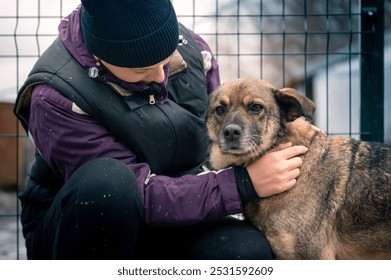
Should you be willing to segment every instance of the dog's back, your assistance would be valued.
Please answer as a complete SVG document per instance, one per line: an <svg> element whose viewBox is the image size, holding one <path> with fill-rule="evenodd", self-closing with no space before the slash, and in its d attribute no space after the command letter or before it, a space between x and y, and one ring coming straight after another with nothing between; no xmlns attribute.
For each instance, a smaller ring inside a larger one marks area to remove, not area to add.
<svg viewBox="0 0 391 280"><path fill-rule="evenodd" d="M304 156L300 175L294 188L289 191L247 206L246 216L262 229L273 245L276 255L281 258L308 259L391 259L391 146L386 144L362 142L349 138L328 137L313 129L309 123L303 119L298 119L287 124L287 134L280 142L291 141L295 144L304 144L310 149Z"/></svg>

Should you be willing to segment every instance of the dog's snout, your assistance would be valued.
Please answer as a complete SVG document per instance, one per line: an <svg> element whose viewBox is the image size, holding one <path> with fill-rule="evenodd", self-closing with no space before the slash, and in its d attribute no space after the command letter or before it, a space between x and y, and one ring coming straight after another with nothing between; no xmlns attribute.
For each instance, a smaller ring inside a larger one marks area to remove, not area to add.
<svg viewBox="0 0 391 280"><path fill-rule="evenodd" d="M242 130L240 126L236 124L230 124L225 127L223 132L226 139L230 141L234 141L240 138L241 134L242 134Z"/></svg>

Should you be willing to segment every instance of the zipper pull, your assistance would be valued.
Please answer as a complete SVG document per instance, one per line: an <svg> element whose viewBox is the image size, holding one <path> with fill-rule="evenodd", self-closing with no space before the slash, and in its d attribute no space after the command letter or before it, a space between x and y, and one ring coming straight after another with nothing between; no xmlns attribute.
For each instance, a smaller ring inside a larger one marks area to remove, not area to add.
<svg viewBox="0 0 391 280"><path fill-rule="evenodd" d="M149 103L150 105L154 105L155 103L155 98L153 94L152 93L149 97Z"/></svg>

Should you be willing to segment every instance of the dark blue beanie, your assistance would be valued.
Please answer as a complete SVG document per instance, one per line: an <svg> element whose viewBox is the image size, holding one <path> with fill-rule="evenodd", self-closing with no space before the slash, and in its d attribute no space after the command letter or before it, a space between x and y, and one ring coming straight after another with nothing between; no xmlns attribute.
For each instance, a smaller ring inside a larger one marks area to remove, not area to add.
<svg viewBox="0 0 391 280"><path fill-rule="evenodd" d="M177 18L173 7L170 0L81 0L82 4L81 23L84 40L89 51L104 61L117 66L130 68L147 67L158 63L169 57L177 48L179 35Z"/></svg>

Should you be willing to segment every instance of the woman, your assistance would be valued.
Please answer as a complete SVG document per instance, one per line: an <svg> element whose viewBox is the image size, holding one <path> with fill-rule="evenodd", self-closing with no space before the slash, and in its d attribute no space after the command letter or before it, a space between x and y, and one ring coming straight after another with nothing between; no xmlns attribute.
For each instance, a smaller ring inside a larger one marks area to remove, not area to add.
<svg viewBox="0 0 391 280"><path fill-rule="evenodd" d="M269 196L293 187L302 161L298 156L306 151L306 147L283 145L246 168L240 166L214 172L203 172L202 166L207 159L208 143L204 125L204 114L207 108L208 96L220 83L217 64L207 44L198 36L177 22L175 12L169 0L114 0L82 0L82 5L60 22L59 37L38 60L18 95L15 111L36 147L36 158L25 192L21 195L23 231L29 259L253 259L272 258L273 254L263 234L246 222L226 217L231 214L240 213L245 203L260 196Z"/></svg>

